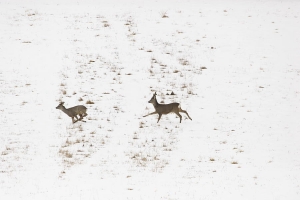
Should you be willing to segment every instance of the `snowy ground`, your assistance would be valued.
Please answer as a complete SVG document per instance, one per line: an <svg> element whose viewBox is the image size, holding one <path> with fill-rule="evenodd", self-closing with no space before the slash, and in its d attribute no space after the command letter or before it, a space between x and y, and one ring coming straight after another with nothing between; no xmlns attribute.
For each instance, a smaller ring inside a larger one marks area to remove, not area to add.
<svg viewBox="0 0 300 200"><path fill-rule="evenodd" d="M300 61L300 1L188 1L184 3L152 1L88 1L75 3L56 1L32 2L0 0L0 110L2 114L0 134L0 199L73 199L190 199L300 199ZM178 118L174 113L163 117L157 125L157 115L141 117L146 114L154 111L153 105L147 103L155 90L160 103L180 102L182 107L188 111L193 121L184 116L181 125ZM83 104L88 108L87 122L71 123L71 118L55 108L62 100L67 107ZM176 95L168 95L173 91Z"/></svg>

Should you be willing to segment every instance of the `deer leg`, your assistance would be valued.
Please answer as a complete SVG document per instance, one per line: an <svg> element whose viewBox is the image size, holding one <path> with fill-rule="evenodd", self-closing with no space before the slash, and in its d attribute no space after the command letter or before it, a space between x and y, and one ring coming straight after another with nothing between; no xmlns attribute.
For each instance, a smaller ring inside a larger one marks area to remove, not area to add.
<svg viewBox="0 0 300 200"><path fill-rule="evenodd" d="M73 116L72 118L72 122L75 123L79 120L78 119L75 115L75 118L78 120L75 121Z"/></svg>
<svg viewBox="0 0 300 200"><path fill-rule="evenodd" d="M84 111L83 117L87 116L88 114L85 112ZM83 120L83 122L87 122L85 121Z"/></svg>
<svg viewBox="0 0 300 200"><path fill-rule="evenodd" d="M83 112L85 113L79 114L80 118L79 120L84 121L82 122L87 122L83 120L83 117L87 116L87 113Z"/></svg>
<svg viewBox="0 0 300 200"><path fill-rule="evenodd" d="M192 120L188 113L186 112L188 111L183 110L180 108L179 112L182 112L186 114L190 120Z"/></svg>
<svg viewBox="0 0 300 200"><path fill-rule="evenodd" d="M85 117L81 114L78 115L80 116L79 120L83 122L87 122L83 120L83 117Z"/></svg>
<svg viewBox="0 0 300 200"><path fill-rule="evenodd" d="M156 110L155 112L153 112L142 117L150 116L149 115L157 114Z"/></svg>
<svg viewBox="0 0 300 200"><path fill-rule="evenodd" d="M180 120L180 124L181 123L182 117L179 113L180 112L175 112L175 114L179 116Z"/></svg>
<svg viewBox="0 0 300 200"><path fill-rule="evenodd" d="M161 118L162 114L159 113L159 117L157 123L158 123Z"/></svg>

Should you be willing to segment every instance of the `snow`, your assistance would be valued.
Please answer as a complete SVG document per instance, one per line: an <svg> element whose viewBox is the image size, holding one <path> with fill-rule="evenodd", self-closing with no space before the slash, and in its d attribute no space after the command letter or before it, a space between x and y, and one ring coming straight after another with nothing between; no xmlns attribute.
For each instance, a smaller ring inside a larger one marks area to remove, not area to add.
<svg viewBox="0 0 300 200"><path fill-rule="evenodd" d="M0 109L2 113L0 135L0 199L139 199L300 199L300 126L299 122L300 116L300 64L300 22L299 17L300 3L296 1L227 1L192 0L184 2L122 0L54 1L15 1L1 0L0 5ZM182 124L175 114L164 115L157 124L157 115L142 117L155 109L148 102L156 90L158 102L179 102L194 120L190 120L183 114ZM88 107L86 121L73 124L71 118L55 108L62 100L67 108L77 105L84 105ZM176 95L168 95L173 91Z"/></svg>

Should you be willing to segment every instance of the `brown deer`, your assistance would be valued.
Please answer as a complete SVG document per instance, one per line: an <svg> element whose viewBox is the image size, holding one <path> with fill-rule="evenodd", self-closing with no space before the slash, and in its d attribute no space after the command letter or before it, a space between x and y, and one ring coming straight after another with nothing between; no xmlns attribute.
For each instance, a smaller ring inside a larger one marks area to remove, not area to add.
<svg viewBox="0 0 300 200"><path fill-rule="evenodd" d="M61 110L65 113L70 117L72 118L72 122L75 123L78 121L83 119L83 117L87 116L86 110L88 109L85 106L81 105L80 105L66 109L63 104L65 103L63 102L59 104L56 108L56 109L60 109ZM78 115L80 116L79 120L77 116ZM75 117L76 121L74 119Z"/></svg>
<svg viewBox="0 0 300 200"><path fill-rule="evenodd" d="M181 112L182 112L186 114L190 120L192 120L187 111L181 109L180 105L179 103L161 104L158 103L156 97L156 91L153 95L153 96L148 102L148 103L152 103L155 109L155 112L153 112L142 117L150 116L149 115L157 114L159 115L157 123L158 123L162 115L164 114L166 115L173 112L174 113L180 118L180 122L181 124L182 116L178 113Z"/></svg>

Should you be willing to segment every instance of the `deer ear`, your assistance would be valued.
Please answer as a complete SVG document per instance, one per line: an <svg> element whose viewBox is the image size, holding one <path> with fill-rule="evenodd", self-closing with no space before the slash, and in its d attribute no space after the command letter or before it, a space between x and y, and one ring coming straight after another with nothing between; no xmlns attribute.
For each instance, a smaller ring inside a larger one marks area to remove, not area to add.
<svg viewBox="0 0 300 200"><path fill-rule="evenodd" d="M156 96L157 95L155 91L154 96Z"/></svg>
<svg viewBox="0 0 300 200"><path fill-rule="evenodd" d="M59 103L62 105L65 103L63 102Z"/></svg>

